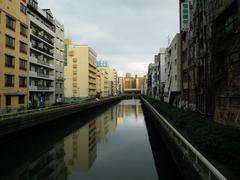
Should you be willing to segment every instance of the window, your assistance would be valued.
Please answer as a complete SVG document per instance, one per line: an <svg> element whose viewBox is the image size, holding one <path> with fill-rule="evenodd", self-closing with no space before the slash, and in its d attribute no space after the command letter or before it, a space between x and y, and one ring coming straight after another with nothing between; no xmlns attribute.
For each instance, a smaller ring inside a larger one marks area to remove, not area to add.
<svg viewBox="0 0 240 180"><path fill-rule="evenodd" d="M27 87L27 86L26 83L27 85L26 81L26 77L21 77L20 75L19 80L19 87Z"/></svg>
<svg viewBox="0 0 240 180"><path fill-rule="evenodd" d="M25 96L23 95L19 96L18 97L19 104L25 104Z"/></svg>
<svg viewBox="0 0 240 180"><path fill-rule="evenodd" d="M24 43L20 41L20 52L25 53L27 53L27 44Z"/></svg>
<svg viewBox="0 0 240 180"><path fill-rule="evenodd" d="M77 71L73 71L73 75L77 75Z"/></svg>
<svg viewBox="0 0 240 180"><path fill-rule="evenodd" d="M235 20L233 16L231 16L227 18L224 23L226 24L224 24L225 26L225 32L228 33L235 31L234 30L234 22Z"/></svg>
<svg viewBox="0 0 240 180"><path fill-rule="evenodd" d="M6 47L14 49L15 47L15 39L7 35L6 36Z"/></svg>
<svg viewBox="0 0 240 180"><path fill-rule="evenodd" d="M20 11L25 14L27 13L27 8L24 4L20 3Z"/></svg>
<svg viewBox="0 0 240 180"><path fill-rule="evenodd" d="M23 70L27 70L27 61L22 59L20 59L19 64L19 69Z"/></svg>
<svg viewBox="0 0 240 180"><path fill-rule="evenodd" d="M11 106L11 96L6 96L6 106Z"/></svg>
<svg viewBox="0 0 240 180"><path fill-rule="evenodd" d="M25 25L21 24L20 27L20 34L24 36L27 36L27 27Z"/></svg>
<svg viewBox="0 0 240 180"><path fill-rule="evenodd" d="M10 29L15 30L16 21L12 18L8 16L6 16L6 27Z"/></svg>
<svg viewBox="0 0 240 180"><path fill-rule="evenodd" d="M8 87L14 87L14 76L12 75L5 74L5 86Z"/></svg>
<svg viewBox="0 0 240 180"><path fill-rule="evenodd" d="M9 55L5 55L5 66L8 67L12 67L13 69L14 65L14 61L15 57Z"/></svg>
<svg viewBox="0 0 240 180"><path fill-rule="evenodd" d="M69 56L74 56L74 51L69 51Z"/></svg>

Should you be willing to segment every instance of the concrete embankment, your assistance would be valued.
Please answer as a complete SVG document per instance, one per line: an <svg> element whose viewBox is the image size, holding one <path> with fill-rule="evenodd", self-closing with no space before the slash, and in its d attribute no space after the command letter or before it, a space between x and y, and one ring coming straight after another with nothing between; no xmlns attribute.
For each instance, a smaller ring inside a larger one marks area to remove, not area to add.
<svg viewBox="0 0 240 180"><path fill-rule="evenodd" d="M226 180L226 179L208 160L196 149L169 123L162 115L158 113L156 109L145 99L141 97L143 105L149 116L151 116L152 121L161 136L161 138L164 142L165 145L169 151L180 171L184 177L184 179L191 180L209 179L209 180L213 179L217 179Z"/></svg>
<svg viewBox="0 0 240 180"><path fill-rule="evenodd" d="M4 137L11 134L21 131L28 128L46 123L50 121L56 120L59 118L65 117L76 113L85 112L89 111L95 108L99 108L108 104L118 101L122 99L122 97L109 97L111 98L106 98L99 100L93 100L86 102L58 107L47 109L37 110L32 112L26 113L22 113L16 114L12 116L6 117L1 119L0 124L0 138Z"/></svg>

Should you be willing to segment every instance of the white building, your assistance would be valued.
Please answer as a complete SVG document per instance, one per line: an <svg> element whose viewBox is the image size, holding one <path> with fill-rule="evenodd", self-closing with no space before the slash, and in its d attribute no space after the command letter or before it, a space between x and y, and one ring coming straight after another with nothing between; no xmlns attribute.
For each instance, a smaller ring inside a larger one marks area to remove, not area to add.
<svg viewBox="0 0 240 180"><path fill-rule="evenodd" d="M57 102L61 102L63 100L64 96L64 25L60 23L56 18L55 20L56 33L55 36L55 53L54 51L55 57L55 99Z"/></svg>
<svg viewBox="0 0 240 180"><path fill-rule="evenodd" d="M165 66L165 77L166 79L164 93L164 101L171 104L175 106L177 106L179 105L181 90L181 71L180 52L180 36L181 35L177 34L176 35L169 46L166 51Z"/></svg>
<svg viewBox="0 0 240 180"><path fill-rule="evenodd" d="M36 106L48 106L52 104L56 101L55 93L56 87L56 82L60 80L56 75L56 72L61 72L59 77L63 77L61 61L63 61L63 53L61 58L61 49L63 49L61 44L61 40L60 43L55 43L60 39L62 39L63 35L63 25L55 21L51 12L49 9L43 9L39 8L37 0L29 0L28 5L29 22L30 34L30 44L29 73L29 97L31 105ZM63 92L63 84L61 84L62 90L59 85L57 88L57 94L62 96ZM56 22L58 27L56 32Z"/></svg>

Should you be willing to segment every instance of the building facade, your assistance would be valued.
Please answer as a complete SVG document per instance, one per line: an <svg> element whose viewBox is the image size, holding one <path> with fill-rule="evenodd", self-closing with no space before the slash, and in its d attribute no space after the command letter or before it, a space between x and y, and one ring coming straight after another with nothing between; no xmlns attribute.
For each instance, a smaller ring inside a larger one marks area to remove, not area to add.
<svg viewBox="0 0 240 180"><path fill-rule="evenodd" d="M141 94L143 85L143 81L144 81L143 77L139 77L136 75L135 77L131 77L131 76L128 72L125 77L120 77L118 78L120 90L121 90L120 93L122 94L126 94L137 93Z"/></svg>
<svg viewBox="0 0 240 180"><path fill-rule="evenodd" d="M28 107L28 60L29 52L28 48L29 44L27 6L26 1L22 0L21 1L0 1L0 30L1 28L0 37L0 60L1 58L0 65L0 112L4 113L16 111L20 109L24 109Z"/></svg>
<svg viewBox="0 0 240 180"><path fill-rule="evenodd" d="M55 24L56 30L54 44L55 42L55 53L54 51L55 57L55 101L58 102L62 102L64 99L64 25L60 23L56 18L55 20Z"/></svg>
<svg viewBox="0 0 240 180"><path fill-rule="evenodd" d="M107 97L109 94L109 77L108 73L105 69L101 69L97 68L100 72L100 77L101 83L100 81L100 86L101 92L100 90L101 94L101 97Z"/></svg>
<svg viewBox="0 0 240 180"><path fill-rule="evenodd" d="M29 22L30 34L30 46L29 69L29 98L30 102L33 107L45 106L49 106L55 102L55 58L54 56L55 46L54 42L55 38L55 27L53 15L49 9L42 10L38 5L37 0L29 0L28 5Z"/></svg>
<svg viewBox="0 0 240 180"><path fill-rule="evenodd" d="M99 69L106 72L108 75L108 95L110 96L117 95L118 80L117 71L115 69L108 67L98 67L98 69Z"/></svg>
<svg viewBox="0 0 240 180"><path fill-rule="evenodd" d="M180 105L181 91L181 71L180 52L180 34L176 34L170 45L167 49L166 51L165 66L165 73L166 81L165 79L164 98L164 102L165 102L178 107Z"/></svg>
<svg viewBox="0 0 240 180"><path fill-rule="evenodd" d="M204 116L224 124L240 126L239 120L240 102L239 98L240 88L240 79L239 56L240 48L239 44L240 38L239 34L240 30L239 26L240 18L240 0L219 0L221 1L209 0L206 1L202 0L198 1L194 0L188 1L184 1L180 1L180 7L181 7L188 2L190 9L190 28L186 30L181 29L181 48L182 54L181 58L182 66L182 89L183 101L187 107L192 107ZM180 18L180 27L182 27L183 20ZM184 18L181 13L180 13L180 17Z"/></svg>
<svg viewBox="0 0 240 180"><path fill-rule="evenodd" d="M72 97L95 97L97 93L96 92L96 81L97 77L96 62L97 53L90 47L85 45L73 45L69 44L67 50L67 63L65 64L64 71L65 81L64 83L65 97L71 98ZM65 41L67 43L71 41Z"/></svg>

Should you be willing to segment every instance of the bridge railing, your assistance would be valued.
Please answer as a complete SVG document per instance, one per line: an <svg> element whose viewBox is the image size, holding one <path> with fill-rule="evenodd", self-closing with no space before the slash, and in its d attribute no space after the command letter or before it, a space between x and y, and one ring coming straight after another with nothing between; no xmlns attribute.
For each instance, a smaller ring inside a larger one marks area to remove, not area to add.
<svg viewBox="0 0 240 180"><path fill-rule="evenodd" d="M217 180L215 179L222 180L227 180L227 178L222 174L194 147L171 125L150 103L143 98L142 99L147 106L153 111L155 115L161 119L161 122L160 122L169 133L175 140L178 145L180 145L181 148L183 148L184 156L190 159L193 164L193 165L199 172L203 177L204 179L213 180Z"/></svg>

